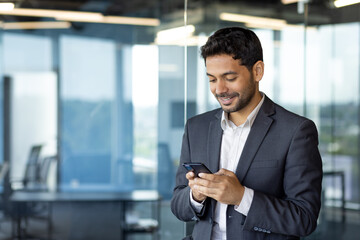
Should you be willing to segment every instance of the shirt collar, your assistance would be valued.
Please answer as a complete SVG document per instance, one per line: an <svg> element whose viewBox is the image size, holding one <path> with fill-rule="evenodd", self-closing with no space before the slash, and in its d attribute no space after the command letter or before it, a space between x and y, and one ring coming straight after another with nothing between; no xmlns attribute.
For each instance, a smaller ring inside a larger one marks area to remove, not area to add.
<svg viewBox="0 0 360 240"><path fill-rule="evenodd" d="M260 109L263 103L265 98L265 93L264 95L261 91L262 98L260 102L258 104L248 116L247 119L243 125L247 123L247 121L250 125L251 128L253 124ZM231 128L235 128L237 127L233 122L229 120L228 115L228 113L225 113L223 110L222 114L221 123L221 127L225 132L225 129L229 127Z"/></svg>

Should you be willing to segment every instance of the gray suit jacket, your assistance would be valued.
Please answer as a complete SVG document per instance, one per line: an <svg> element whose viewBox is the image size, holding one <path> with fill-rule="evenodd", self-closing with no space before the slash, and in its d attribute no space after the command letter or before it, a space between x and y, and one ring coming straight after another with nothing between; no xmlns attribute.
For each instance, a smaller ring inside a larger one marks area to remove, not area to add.
<svg viewBox="0 0 360 240"><path fill-rule="evenodd" d="M254 198L247 217L234 210L234 206L227 206L227 239L251 240L270 239L299 239L299 237L308 235L315 230L321 202L322 162L318 149L318 136L315 124L311 121L288 111L273 102L265 96L265 100L254 122L245 145L235 174L243 185L254 190ZM216 201L210 198L205 201L203 210L200 214L196 214L190 203L188 182L185 176L187 170L180 165L185 162L203 162L213 172L218 171L222 136L221 122L222 109L217 109L189 119L185 127L182 146L180 164L176 176L176 185L171 202L171 209L175 216L183 221L195 220L196 222L192 236L194 240L210 240L213 223L213 217Z"/></svg>

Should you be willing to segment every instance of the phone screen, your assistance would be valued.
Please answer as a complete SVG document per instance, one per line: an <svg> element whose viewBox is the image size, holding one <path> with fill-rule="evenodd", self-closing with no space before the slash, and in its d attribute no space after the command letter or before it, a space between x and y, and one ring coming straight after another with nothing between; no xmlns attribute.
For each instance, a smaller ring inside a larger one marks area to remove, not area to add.
<svg viewBox="0 0 360 240"><path fill-rule="evenodd" d="M182 165L189 171L194 171L194 173L195 173L197 177L199 173L213 173L202 163L183 163Z"/></svg>

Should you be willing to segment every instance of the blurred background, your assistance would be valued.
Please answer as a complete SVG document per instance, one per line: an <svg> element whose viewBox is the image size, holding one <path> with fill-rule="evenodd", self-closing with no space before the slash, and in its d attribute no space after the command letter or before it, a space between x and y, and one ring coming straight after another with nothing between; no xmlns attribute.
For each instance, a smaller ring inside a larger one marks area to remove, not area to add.
<svg viewBox="0 0 360 240"><path fill-rule="evenodd" d="M238 26L251 28L260 38L264 51L265 74L259 88L276 102L290 110L312 119L317 125L324 170L323 203L317 230L305 239L358 239L360 235L360 107L360 3L343 6L343 0L262 0L255 1L209 0L97 0L17 0L0 2L0 135L1 191L2 195L0 227L0 239L18 239L19 230L36 239L182 239L187 227L172 215L169 205L179 160L184 123L188 118L211 109L218 108L218 104L209 91L203 59L199 57L199 49L213 32L221 27ZM115 202L60 202L52 205L50 218L51 228L45 223L26 214L26 221L18 226L19 212L14 211L13 193L30 189L43 192L88 193L104 194L129 192L137 190L153 190L161 195L159 214L150 231L123 235L118 213L127 209L126 222L136 221L151 212L154 206L150 203L131 203L131 207L123 209Z"/></svg>

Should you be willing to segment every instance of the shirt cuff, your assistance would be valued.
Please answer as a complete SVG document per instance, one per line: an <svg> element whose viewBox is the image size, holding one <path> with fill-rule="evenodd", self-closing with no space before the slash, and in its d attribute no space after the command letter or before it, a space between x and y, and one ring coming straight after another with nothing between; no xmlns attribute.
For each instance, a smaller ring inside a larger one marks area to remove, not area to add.
<svg viewBox="0 0 360 240"><path fill-rule="evenodd" d="M254 190L249 188L245 187L245 189L243 197L240 203L240 205L236 206L234 206L235 210L240 213L244 215L245 216L247 216L250 209L250 207L252 203L254 194Z"/></svg>
<svg viewBox="0 0 360 240"><path fill-rule="evenodd" d="M203 201L200 203L194 200L192 195L192 191L190 188L190 198L191 206L192 206L196 213L200 213L204 205L203 206L204 201Z"/></svg>

